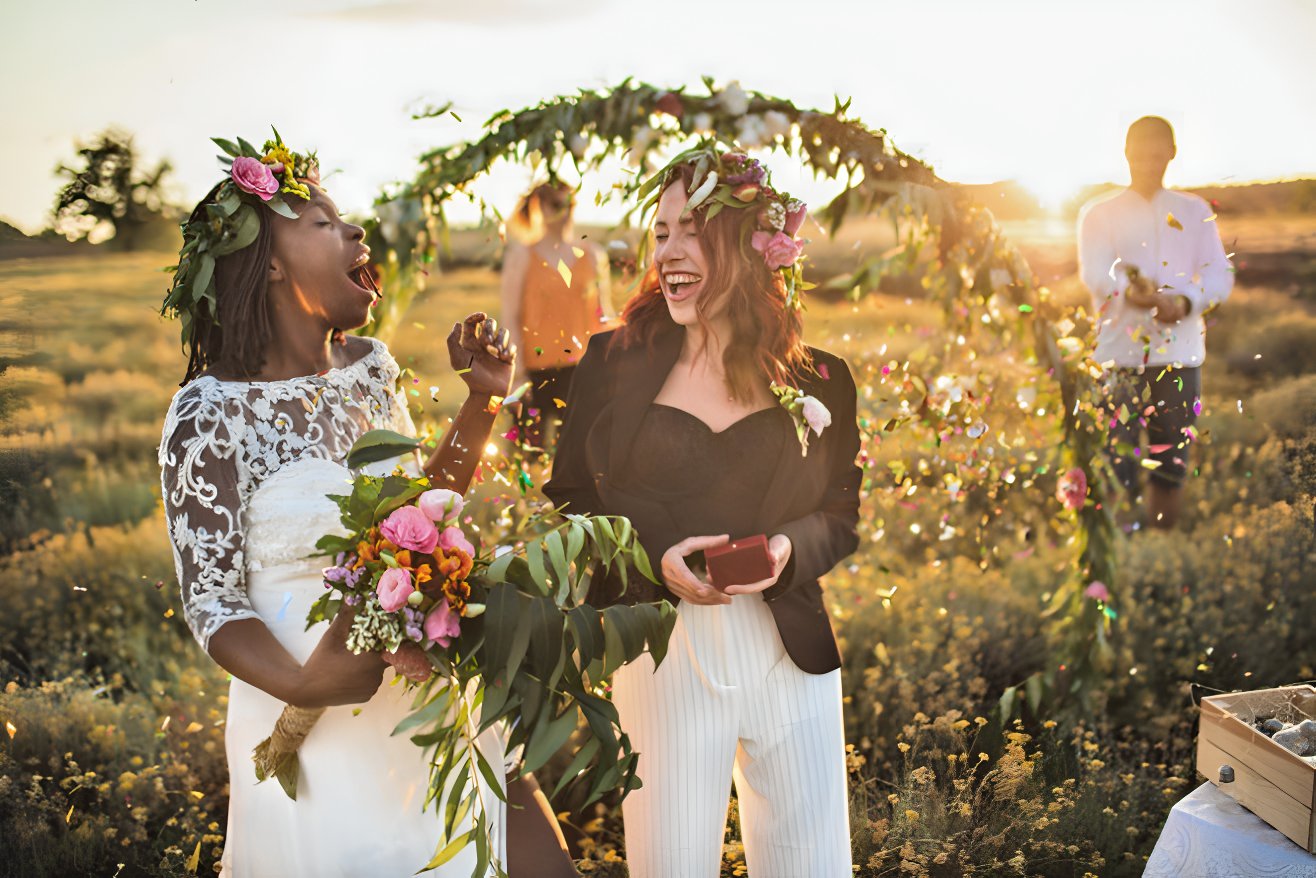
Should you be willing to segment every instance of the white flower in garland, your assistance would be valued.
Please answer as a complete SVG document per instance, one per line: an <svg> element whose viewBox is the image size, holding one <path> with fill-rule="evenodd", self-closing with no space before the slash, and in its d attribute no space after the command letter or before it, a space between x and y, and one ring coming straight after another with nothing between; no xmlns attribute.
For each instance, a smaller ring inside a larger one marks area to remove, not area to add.
<svg viewBox="0 0 1316 878"><path fill-rule="evenodd" d="M740 85L738 81L732 81L718 94L717 101L726 113L734 117L744 115L749 109L749 96Z"/></svg>
<svg viewBox="0 0 1316 878"><path fill-rule="evenodd" d="M748 149L757 148L763 146L769 138L762 118L756 115L748 115L739 120L737 127L736 141L743 147Z"/></svg>
<svg viewBox="0 0 1316 878"><path fill-rule="evenodd" d="M824 429L832 424L831 413L819 399L805 394L797 388L778 384L774 382L769 387L779 403L790 415L795 423L797 437L801 443L802 455L807 456L810 429L816 436L821 436Z"/></svg>

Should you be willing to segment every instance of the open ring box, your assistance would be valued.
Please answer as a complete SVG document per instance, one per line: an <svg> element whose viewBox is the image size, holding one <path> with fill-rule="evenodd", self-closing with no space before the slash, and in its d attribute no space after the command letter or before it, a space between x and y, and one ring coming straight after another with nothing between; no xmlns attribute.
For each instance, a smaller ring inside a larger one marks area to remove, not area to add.
<svg viewBox="0 0 1316 878"><path fill-rule="evenodd" d="M1201 720L1197 746L1197 770L1220 789L1308 852L1316 853L1316 759L1302 757L1273 741L1256 724L1271 717L1294 725L1305 719L1316 719L1316 687L1302 685L1210 696L1201 700Z"/></svg>

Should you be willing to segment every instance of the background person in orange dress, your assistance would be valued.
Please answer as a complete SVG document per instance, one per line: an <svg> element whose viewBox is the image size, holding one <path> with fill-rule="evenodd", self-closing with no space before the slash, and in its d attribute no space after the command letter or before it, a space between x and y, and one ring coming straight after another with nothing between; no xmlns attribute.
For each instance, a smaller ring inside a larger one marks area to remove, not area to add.
<svg viewBox="0 0 1316 878"><path fill-rule="evenodd" d="M557 412L567 399L572 371L584 352L590 336L606 328L612 314L609 263L605 248L585 239L575 240L573 227L574 189L559 180L538 185L523 197L507 224L507 243L502 272L502 319L521 351L514 387L529 379L533 386L523 402L519 427L525 444L544 448L548 423L558 424Z"/></svg>

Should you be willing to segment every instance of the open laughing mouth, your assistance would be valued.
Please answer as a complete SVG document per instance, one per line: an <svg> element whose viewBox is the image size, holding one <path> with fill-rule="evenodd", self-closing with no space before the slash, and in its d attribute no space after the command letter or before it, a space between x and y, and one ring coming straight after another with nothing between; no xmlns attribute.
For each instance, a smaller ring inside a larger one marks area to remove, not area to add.
<svg viewBox="0 0 1316 878"><path fill-rule="evenodd" d="M672 272L663 275L669 298L676 301L680 301L691 295L695 286L702 280L701 276L691 273Z"/></svg>
<svg viewBox="0 0 1316 878"><path fill-rule="evenodd" d="M354 285L370 295L372 299L377 298L379 294L375 280L369 264L370 260L369 251L364 251L347 271L347 275Z"/></svg>

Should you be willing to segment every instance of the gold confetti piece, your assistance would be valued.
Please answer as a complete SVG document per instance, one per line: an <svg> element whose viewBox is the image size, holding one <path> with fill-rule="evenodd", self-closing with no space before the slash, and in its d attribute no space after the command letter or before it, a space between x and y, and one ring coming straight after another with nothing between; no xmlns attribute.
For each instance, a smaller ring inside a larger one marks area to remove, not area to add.
<svg viewBox="0 0 1316 878"><path fill-rule="evenodd" d="M10 738L13 739L17 732L17 728L12 722L6 721L5 726L7 732Z"/></svg>
<svg viewBox="0 0 1316 878"><path fill-rule="evenodd" d="M1218 215L1215 213L1213 213L1202 221L1205 223L1212 222L1216 220Z"/></svg>
<svg viewBox="0 0 1316 878"><path fill-rule="evenodd" d="M161 726L161 730L162 732L166 730L170 724L172 717L170 716L166 716Z"/></svg>
<svg viewBox="0 0 1316 878"><path fill-rule="evenodd" d="M66 824L71 821L71 816L74 810L75 806L71 805L66 814Z"/></svg>
<svg viewBox="0 0 1316 878"><path fill-rule="evenodd" d="M164 616L166 618L172 618L174 614L174 609L170 608L165 611Z"/></svg>
<svg viewBox="0 0 1316 878"><path fill-rule="evenodd" d="M204 799L204 793L197 791L189 791L189 794L198 800Z"/></svg>
<svg viewBox="0 0 1316 878"><path fill-rule="evenodd" d="M553 401L556 407L560 409L566 407L566 402L560 399L555 397Z"/></svg>
<svg viewBox="0 0 1316 878"><path fill-rule="evenodd" d="M203 728L202 724L195 722L191 722L188 726L185 731L187 734L191 734L201 730Z"/></svg>
<svg viewBox="0 0 1316 878"><path fill-rule="evenodd" d="M570 267L566 264L564 260L560 260L558 266L558 272L568 287L570 287L572 282L572 273Z"/></svg>
<svg viewBox="0 0 1316 878"><path fill-rule="evenodd" d="M1156 469L1163 465L1161 461L1149 459L1143 459L1141 462L1141 466L1148 469Z"/></svg>
<svg viewBox="0 0 1316 878"><path fill-rule="evenodd" d="M197 872L201 850L201 842L198 841L192 854L186 862L186 867L193 875Z"/></svg>
<svg viewBox="0 0 1316 878"><path fill-rule="evenodd" d="M572 249L573 255L577 258L581 258L585 255L585 251L583 249L573 246Z"/></svg>
<svg viewBox="0 0 1316 878"><path fill-rule="evenodd" d="M1167 224L1174 229L1182 231L1184 226L1176 219L1172 213L1167 213Z"/></svg>

